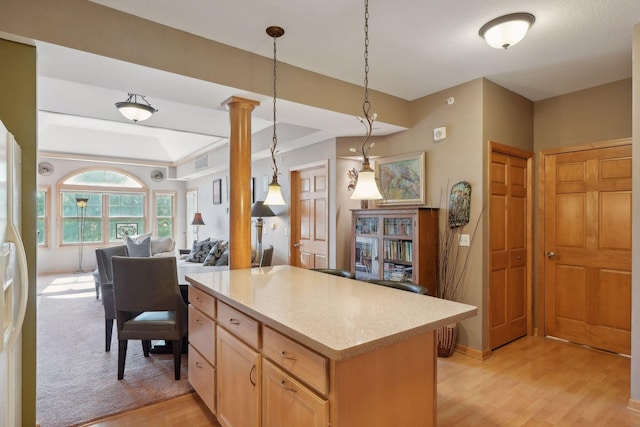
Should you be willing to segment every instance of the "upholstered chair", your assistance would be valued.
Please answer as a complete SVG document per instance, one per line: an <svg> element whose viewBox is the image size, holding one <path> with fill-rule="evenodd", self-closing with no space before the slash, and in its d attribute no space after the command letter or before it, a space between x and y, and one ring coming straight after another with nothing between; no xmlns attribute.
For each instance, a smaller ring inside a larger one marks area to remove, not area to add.
<svg viewBox="0 0 640 427"><path fill-rule="evenodd" d="M322 273L329 274L337 276L351 279L355 279L355 275L353 272L345 270L338 269L322 268L315 268L317 269L312 269L310 270L320 272Z"/></svg>
<svg viewBox="0 0 640 427"><path fill-rule="evenodd" d="M118 340L118 379L123 379L128 340L142 340L144 356L148 358L152 340L164 340L171 343L173 351L175 380L180 380L182 340L186 338L188 329L187 306L180 292L177 278L176 257L113 257L112 261Z"/></svg>
<svg viewBox="0 0 640 427"><path fill-rule="evenodd" d="M390 280L385 280L369 279L364 282L393 288L416 293L424 295L428 295L428 289L420 285L410 282L405 282Z"/></svg>
<svg viewBox="0 0 640 427"><path fill-rule="evenodd" d="M105 351L109 352L111 347L113 324L115 318L116 318L114 297L113 288L113 278L111 260L113 256L127 256L128 252L125 245L106 248L96 249L96 256L99 276L99 280L102 294L102 302L104 307L105 317Z"/></svg>

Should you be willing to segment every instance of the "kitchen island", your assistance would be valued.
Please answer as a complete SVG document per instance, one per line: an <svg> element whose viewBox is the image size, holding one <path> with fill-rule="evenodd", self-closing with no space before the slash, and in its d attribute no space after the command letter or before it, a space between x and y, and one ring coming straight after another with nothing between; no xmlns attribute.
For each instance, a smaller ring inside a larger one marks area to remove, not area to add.
<svg viewBox="0 0 640 427"><path fill-rule="evenodd" d="M436 359L435 331L438 327L474 316L477 312L476 307L289 266L224 271L189 275L189 380L223 426L284 426L434 426L436 422Z"/></svg>

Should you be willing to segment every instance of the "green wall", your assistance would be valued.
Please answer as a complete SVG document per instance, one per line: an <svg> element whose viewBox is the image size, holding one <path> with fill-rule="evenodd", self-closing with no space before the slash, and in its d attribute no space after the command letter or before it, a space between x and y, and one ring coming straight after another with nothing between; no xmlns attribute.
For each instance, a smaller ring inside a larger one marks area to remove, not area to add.
<svg viewBox="0 0 640 427"><path fill-rule="evenodd" d="M22 235L28 262L29 300L23 331L22 368L23 400L22 426L34 426L36 422L35 400L36 390L36 308L35 302L36 294L36 238L35 231L36 157L37 146L36 139L36 49L32 46L0 39L0 58L4 59L0 72L0 119L15 138L22 150Z"/></svg>

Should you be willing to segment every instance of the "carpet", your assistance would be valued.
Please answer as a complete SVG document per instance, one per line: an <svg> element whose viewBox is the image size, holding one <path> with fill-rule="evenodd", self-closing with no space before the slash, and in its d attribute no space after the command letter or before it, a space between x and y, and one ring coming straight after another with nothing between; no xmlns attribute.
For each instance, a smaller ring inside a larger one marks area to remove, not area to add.
<svg viewBox="0 0 640 427"><path fill-rule="evenodd" d="M129 343L123 380L117 380L117 334L114 328L111 352L105 352L104 333L104 312L101 301L95 298L94 282L91 273L62 276L43 276L38 279L37 314L37 399L36 406L37 420L42 427L74 426L107 416L175 397L193 391L187 380L187 354L182 355L181 381L174 381L173 355L152 355L145 359L140 341L133 341Z"/></svg>

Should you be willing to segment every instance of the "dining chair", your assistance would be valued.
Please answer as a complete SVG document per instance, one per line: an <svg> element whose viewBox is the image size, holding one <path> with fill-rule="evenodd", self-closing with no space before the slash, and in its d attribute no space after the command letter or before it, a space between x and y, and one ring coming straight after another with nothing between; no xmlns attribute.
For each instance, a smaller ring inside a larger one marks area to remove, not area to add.
<svg viewBox="0 0 640 427"><path fill-rule="evenodd" d="M174 364L174 376L176 380L180 379L182 341L186 338L188 330L187 306L181 294L178 283L176 261L176 257L121 257L117 256L112 258L114 291L118 339L118 380L123 379L128 342L130 340L142 340L143 354L148 358L152 340L164 340L172 344Z"/></svg>
<svg viewBox="0 0 640 427"><path fill-rule="evenodd" d="M122 245L112 247L95 249L96 255L100 285L102 296L102 302L105 314L105 351L109 353L111 345L114 318L116 318L113 288L113 277L111 259L115 256L128 256L126 245Z"/></svg>

